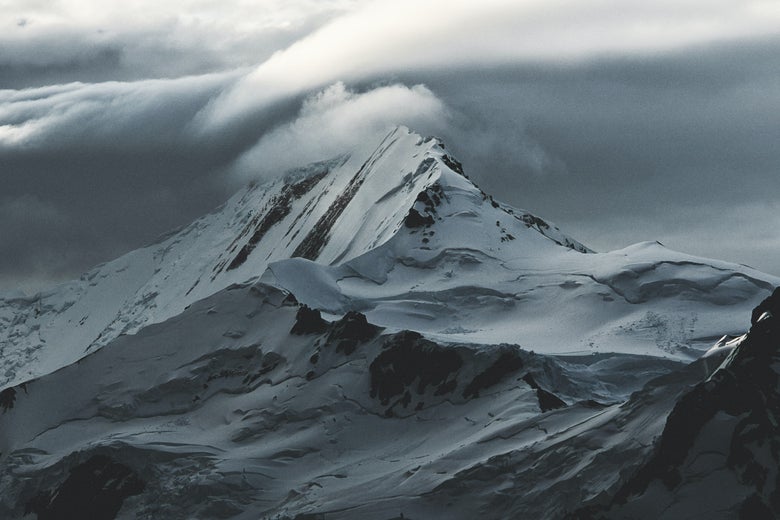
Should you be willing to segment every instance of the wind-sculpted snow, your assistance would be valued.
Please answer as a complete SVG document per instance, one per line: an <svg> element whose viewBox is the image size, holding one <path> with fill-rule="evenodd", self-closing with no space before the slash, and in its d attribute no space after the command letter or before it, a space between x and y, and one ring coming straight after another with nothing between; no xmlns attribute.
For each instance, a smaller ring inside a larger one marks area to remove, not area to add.
<svg viewBox="0 0 780 520"><path fill-rule="evenodd" d="M378 160L382 158L389 148L394 145L398 137L394 132L385 138L376 151L360 168L344 189L331 204L327 210L314 225L292 254L292 257L300 257L315 261L329 241L333 226L352 201Z"/></svg>
<svg viewBox="0 0 780 520"><path fill-rule="evenodd" d="M460 165L436 139L424 139L400 127L389 134L381 143L299 169L266 184L250 186L230 199L223 207L151 245L94 269L82 278L31 297L0 297L0 390L63 367L120 336L177 315L189 305L228 286L265 275L270 282L291 290L310 306L331 312L364 311L377 325L412 328L440 340L478 343L525 342L546 353L618 351L690 358L725 333L741 332L733 310L751 308L778 280L745 267L681 255L654 244L644 244L611 253L596 254L543 219L497 202L469 181ZM315 265L288 258L297 256L317 260Z"/></svg>
<svg viewBox="0 0 780 520"><path fill-rule="evenodd" d="M736 344L728 357L715 372L681 397L669 415L663 432L647 462L620 488L609 503L589 506L581 512L591 517L606 518L646 517L663 518L687 518L697 515L709 518L770 519L780 516L780 434L777 427L780 408L780 318L770 311L780 309L780 288L753 311L754 321L749 333ZM707 500L695 499L706 496Z"/></svg>
<svg viewBox="0 0 780 520"><path fill-rule="evenodd" d="M68 364L124 334L133 334L145 326L177 315L189 305L224 288L262 275L269 262L294 256L313 257L326 264L348 260L366 252L388 240L398 231L419 193L436 180L443 151L437 139L425 140L401 127L390 133L377 147L376 142L332 160L300 168L266 184L253 185L235 195L223 207L153 244L94 269L79 279L31 297L0 296L0 354L3 360L0 382L1 389L50 372Z"/></svg>
<svg viewBox="0 0 780 520"><path fill-rule="evenodd" d="M491 204L467 212L458 206L458 195L446 191L436 214L448 216L426 228L407 228L376 249L335 267L292 259L271 264L265 279L296 294L303 303L335 314L358 309L377 325L418 330L432 339L490 344L520 342L546 353L569 354L620 352L670 357L686 360L696 359L723 334L737 335L745 329L739 315L748 312L771 289L774 278L743 266L707 260L673 252L656 243L641 244L610 253L583 254L558 245L514 220L505 220L497 227ZM508 234L515 239L501 241Z"/></svg>
<svg viewBox="0 0 780 520"><path fill-rule="evenodd" d="M151 245L94 269L80 279L31 297L0 297L0 518L70 518L88 500L84 514L106 518L387 519L560 518L569 515L665 514L658 507L687 514L685 495L705 493L696 482L745 491L745 496L724 493L713 506L750 519L777 512L777 390L774 330L761 315L779 308L771 298L755 308L753 330L745 337L746 317L780 280L747 267L689 256L650 242L597 254L541 218L500 203L471 183L461 164L437 141L397 128L381 142L244 189L221 208Z"/></svg>
<svg viewBox="0 0 780 520"><path fill-rule="evenodd" d="M241 248L226 269L230 270L235 269L242 265L270 229L290 214L292 201L305 195L328 173L328 169L324 167L323 171L315 173L296 183L285 185L278 196L273 197L269 203L269 208L267 212L259 212L247 228L248 232L250 228L254 229L249 239ZM219 272L219 264L214 271Z"/></svg>
<svg viewBox="0 0 780 520"><path fill-rule="evenodd" d="M337 512L340 518L390 517L406 510L411 519L425 511L449 512L444 502L424 498L472 467L507 452L531 446L602 411L652 377L667 372L677 364L646 358L641 371L611 372L612 381L603 377L603 363L636 364L629 355L565 361L530 353L512 345L476 348L472 345L434 343L413 332L381 331L355 314L326 324L325 328L295 335L289 332L301 321L301 308L287 294L259 283L233 286L195 304L179 316L115 340L76 363L26 384L26 391L17 392L15 404L0 415L0 516L19 519L28 507L43 507L48 492L69 487L68 478L96 457L143 490L125 499L119 515L174 518L212 517L281 518L305 514ZM539 392L540 388L571 406L548 413ZM76 487L71 496L88 496L91 488ZM471 518L455 511L451 518Z"/></svg>

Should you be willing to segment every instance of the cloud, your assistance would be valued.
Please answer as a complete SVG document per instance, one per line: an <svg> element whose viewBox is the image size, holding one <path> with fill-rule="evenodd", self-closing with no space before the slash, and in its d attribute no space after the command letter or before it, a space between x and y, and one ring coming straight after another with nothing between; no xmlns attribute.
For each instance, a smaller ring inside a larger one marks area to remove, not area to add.
<svg viewBox="0 0 780 520"><path fill-rule="evenodd" d="M178 77L254 66L254 70L207 107L201 119L217 132L243 114L264 110L281 99L302 95L338 81L352 82L402 71L504 65L511 63L569 63L607 56L654 55L690 47L757 38L777 33L780 11L774 2L729 0L660 2L626 1L617 6L607 1L539 0L471 0L454 4L440 0L278 0L223 2L187 0L173 4L141 0L116 5L86 0L60 0L53 2L5 0L0 15L0 85L19 86L21 80L33 85L42 82L125 80Z"/></svg>
<svg viewBox="0 0 780 520"><path fill-rule="evenodd" d="M3 238L3 249L8 252L0 255L0 285L14 284L18 288L33 291L53 281L58 281L63 272L71 273L72 263L81 264L84 258L76 258L87 249L74 242L76 223L54 206L34 196L25 196L12 200L0 201L0 234ZM28 246L30 236L40 237L34 249Z"/></svg>
<svg viewBox="0 0 780 520"><path fill-rule="evenodd" d="M526 179L546 179L551 176L566 176L568 172L567 166L562 159L554 154L529 132L526 115L509 101L495 102L488 93L477 88L471 91L471 95L458 91L454 93L444 91L444 96L440 96L454 114L449 125L441 130L441 135L450 145L467 168L479 178L490 181L497 192L504 192L507 187L520 192ZM432 79L435 85L439 82Z"/></svg>
<svg viewBox="0 0 780 520"><path fill-rule="evenodd" d="M157 235L204 213L225 199L225 183L216 178L221 166L231 163L245 145L228 137L201 142L183 130L199 110L231 80L229 75L211 75L170 80L150 80L125 83L71 84L22 90L0 91L0 219L0 286L34 290L49 282L76 276L93 265L150 242Z"/></svg>
<svg viewBox="0 0 780 520"><path fill-rule="evenodd" d="M0 0L0 153L1 205L0 286L28 277L48 280L72 275L151 240L155 235L199 216L224 200L237 182L336 154L396 123L405 124L420 132L440 135L482 188L517 206L534 211L599 249L617 248L637 239L658 239L694 253L719 256L714 244L726 237L734 252L764 251L776 242L738 231L740 218L719 218L710 207L764 207L780 197L776 179L780 69L780 13L775 2L715 0L711 2L639 2L508 0L445 2L438 0L268 0L155 2L143 0L118 4L81 0ZM32 222L23 207L50 217ZM679 240L664 233L665 226L680 230ZM768 212L755 210L755 218L766 223ZM25 241L15 230L28 229Z"/></svg>
<svg viewBox="0 0 780 520"><path fill-rule="evenodd" d="M126 83L73 84L24 90L0 90L0 149L53 149L78 146L101 148L157 146L186 138L182 130L196 112L230 80L231 75L217 74L169 80L150 80Z"/></svg>
<svg viewBox="0 0 780 520"><path fill-rule="evenodd" d="M82 0L61 0L53 4L11 0L0 24L13 28L0 56L0 69L23 65L42 69L108 67L119 61L135 73L169 77L188 73L232 69L234 79L205 103L185 130L213 140L224 133L250 127L275 107L339 81L358 83L399 73L420 73L529 64L564 66L610 56L653 56L696 46L755 39L775 32L780 22L780 10L763 1L743 2L720 0L703 4L689 0L671 3L624 2L617 11L609 1L574 2L569 0L492 0L459 2L456 7L442 0L348 1L243 2L228 8L202 0L190 0L178 8L143 0L119 8ZM36 121L21 128L5 128L6 139L19 139L37 131ZM298 27L284 38L272 38L263 44L252 35L289 28ZM190 89L191 79L171 85L173 89ZM144 95L155 96L155 88L145 88ZM172 67L155 73L149 67ZM127 96L137 82L118 95ZM161 98L171 92L163 88ZM547 161L539 154L539 164Z"/></svg>
<svg viewBox="0 0 780 520"><path fill-rule="evenodd" d="M0 7L0 88L18 88L76 81L89 82L177 77L216 72L256 65L355 5L356 0L248 0L230 3L196 0L185 0L173 3L138 0L113 4L84 0L3 0Z"/></svg>
<svg viewBox="0 0 780 520"><path fill-rule="evenodd" d="M343 83L339 82L305 99L297 118L275 128L262 136L253 147L239 158L234 171L240 179L275 176L292 167L332 157L361 145L375 141L391 127L402 124L424 133L434 133L445 128L449 116L446 107L427 87L420 85L409 87L399 84L378 87L362 92L349 90Z"/></svg>
<svg viewBox="0 0 780 520"><path fill-rule="evenodd" d="M509 67L417 75L450 107L463 116L458 121L477 122L472 129L462 123L447 132L454 142L467 144L459 152L465 165L492 172L481 177L486 189L503 191L517 203L532 190L528 199L544 205L536 211L546 208L580 211L579 216L585 218L588 205L608 193L614 194L608 204L635 211L638 205L653 208L715 200L726 194L744 199L780 197L780 185L772 182L778 157L772 144L780 133L780 124L774 116L780 103L779 85L780 38L735 46L722 45L708 49L694 49L651 58L610 58L566 66L516 65ZM535 180L533 169L511 153L513 146L524 156L525 135L555 164L563 164L565 174ZM499 143L506 153L493 152L489 146L470 146L481 134ZM564 197L569 187L580 196L557 205L552 197Z"/></svg>
<svg viewBox="0 0 780 520"><path fill-rule="evenodd" d="M558 0L487 0L453 3L442 0L377 0L365 3L269 58L208 107L202 118L204 125L218 129L251 107L260 110L291 93L308 91L339 80L352 81L393 72L432 69L444 70L456 67L493 66L514 63L549 63L562 65L608 56L630 55L649 56L695 46L703 46L776 34L780 18L780 9L767 1L718 0L704 4L692 0L650 3L634 0L621 3L618 10L613 2Z"/></svg>

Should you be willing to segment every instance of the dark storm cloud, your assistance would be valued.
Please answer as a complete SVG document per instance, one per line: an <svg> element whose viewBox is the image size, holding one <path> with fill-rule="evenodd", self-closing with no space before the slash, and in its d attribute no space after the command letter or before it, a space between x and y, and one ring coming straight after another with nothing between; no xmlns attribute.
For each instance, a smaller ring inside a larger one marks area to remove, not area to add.
<svg viewBox="0 0 780 520"><path fill-rule="evenodd" d="M776 247L780 242L780 218L776 211L780 193L778 176L780 125L780 38L756 42L702 47L663 56L595 60L570 66L523 66L426 76L425 81L451 109L461 114L461 122L448 130L459 155L486 190L502 194L513 203L546 216L596 248L609 249L644 239L660 240L669 246L693 253L744 262L777 274L780 268Z"/></svg>
<svg viewBox="0 0 780 520"><path fill-rule="evenodd" d="M676 249L743 262L780 274L776 179L780 73L780 40L769 38L778 15L764 3L680 3L673 7L629 1L619 13L603 3L549 2L494 0L453 5L442 1L353 2L349 0L241 3L234 12L208 2L187 2L201 17L168 16L165 5L147 1L148 12L122 11L123 20L102 4L77 0L59 0L54 11L47 2L21 2L38 8L23 20L0 12L0 84L13 89L0 90L0 288L36 289L53 280L76 276L97 262L108 260L206 212L226 198L238 177L283 168L290 148L301 142L300 157L317 158L391 123L408 123L420 131L440 133L484 189L553 221L588 244L605 251L644 239L658 239ZM291 7L295 12L276 19L274 13Z"/></svg>
<svg viewBox="0 0 780 520"><path fill-rule="evenodd" d="M223 172L241 152L271 126L290 117L279 106L249 132L244 129L205 138L188 129L196 113L233 79L228 75L164 81L86 85L77 84L22 91L0 91L0 210L3 219L0 228L0 281L7 289L20 288L33 290L56 280L72 277L94 265L151 241L154 237L201 215L227 198Z"/></svg>
<svg viewBox="0 0 780 520"><path fill-rule="evenodd" d="M250 102L244 116L213 129L200 125L199 116L223 92L232 88L242 74L233 73L165 80L148 80L129 83L73 84L18 91L0 91L0 169L3 185L0 200L3 221L0 231L0 285L32 291L57 280L76 276L87 268L151 241L154 237L195 218L217 206L247 179L280 174L283 168L294 166L289 158L320 159L323 153L330 157L394 123L414 123L442 117L444 107L426 88L388 85L361 92L351 91L339 83L312 97L292 95L269 104L259 95L259 107Z"/></svg>
<svg viewBox="0 0 780 520"><path fill-rule="evenodd" d="M0 202L0 235L3 239L3 253L0 257L0 284L5 285L12 281L14 276L21 274L27 277L43 276L47 277L54 276L63 270L70 272L69 255L78 253L84 244L75 243L73 248L68 247L77 233L69 233L75 228L65 215L36 197L27 195ZM28 246L30 236L36 236L37 247L33 249Z"/></svg>
<svg viewBox="0 0 780 520"><path fill-rule="evenodd" d="M76 82L128 81L153 78L170 78L211 73L255 65L326 24L352 4L354 0L303 0L248 2L227 9L217 4L195 0L179 1L176 6L143 0L138 2L118 4L98 3L81 0L53 0L40 2L29 0L5 0L0 6L0 88L15 89Z"/></svg>
<svg viewBox="0 0 780 520"><path fill-rule="evenodd" d="M77 81L102 81L112 79L122 79L115 74L121 67L123 53L121 47L115 46L106 46L99 49L89 49L89 52L81 52L75 53L65 59L47 63L23 62L16 60L9 60L7 54L0 57L0 88L5 89L25 88L60 83L65 83Z"/></svg>

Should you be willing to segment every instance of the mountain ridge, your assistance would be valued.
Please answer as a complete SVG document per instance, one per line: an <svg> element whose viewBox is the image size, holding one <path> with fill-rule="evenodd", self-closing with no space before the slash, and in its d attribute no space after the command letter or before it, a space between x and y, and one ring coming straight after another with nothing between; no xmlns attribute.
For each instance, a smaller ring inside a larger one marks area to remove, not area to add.
<svg viewBox="0 0 780 520"><path fill-rule="evenodd" d="M657 496L687 512L706 491L697 486L701 459L712 460L711 445L700 442L702 431L724 441L735 422L744 425L737 438L751 440L750 448L734 451L739 488L718 488L720 500L732 509L712 512L712 518L731 518L737 507L762 513L777 511L777 493L759 487L777 464L777 456L765 457L762 441L777 443L771 424L777 407L777 299L761 300L780 280L741 265L693 257L648 241L607 253L595 253L541 219L496 201L477 187L439 142L397 128L376 145L243 189L220 208L159 242L96 268L76 281L30 299L0 299L0 350L4 363L0 389L0 515L4 518L67 518L86 513L105 518L230 518L251 520L450 518L454 520L515 518L618 517L634 508L642 516ZM723 468L710 464L705 476L718 478ZM771 414L761 409L761 395L770 396ZM751 356L750 344L768 355ZM755 326L744 337L748 315Z"/></svg>
<svg viewBox="0 0 780 520"><path fill-rule="evenodd" d="M218 209L152 244L94 268L80 278L27 298L0 295L0 354L6 361L5 374L0 374L0 388L33 378L76 360L120 335L134 333L147 324L158 322L180 313L187 305L227 287L262 275L270 261L296 256L311 257L327 263L343 261L359 255L389 239L402 225L419 192L424 192L438 168L459 167L436 138L423 138L400 126L386 135L379 145L369 144L347 155L294 170L285 176L242 189ZM57 342L56 350L48 346L52 342Z"/></svg>
<svg viewBox="0 0 780 520"><path fill-rule="evenodd" d="M351 310L365 311L376 324L398 330L411 327L435 339L476 343L521 343L546 352L579 353L608 350L693 359L721 335L742 333L731 306L738 305L746 312L780 280L746 267L672 252L655 243L644 243L607 253L596 253L538 217L494 200L468 179L462 167L437 138L425 138L399 126L378 141L333 159L302 167L276 179L242 189L218 209L156 243L97 267L76 280L29 298L0 297L0 355L5 360L0 389L37 377L73 362L115 338L177 315L192 303L237 283L259 278L295 294L301 301L335 316ZM566 331L552 325L555 314L568 323ZM685 300L701 302L695 311Z"/></svg>

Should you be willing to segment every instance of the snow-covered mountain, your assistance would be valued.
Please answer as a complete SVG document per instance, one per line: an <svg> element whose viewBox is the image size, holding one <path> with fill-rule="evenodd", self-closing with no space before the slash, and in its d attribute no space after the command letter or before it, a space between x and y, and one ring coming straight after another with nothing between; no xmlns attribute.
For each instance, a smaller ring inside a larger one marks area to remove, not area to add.
<svg viewBox="0 0 780 520"><path fill-rule="evenodd" d="M712 375L700 381L677 401L651 456L620 488L609 500L596 501L579 510L573 517L634 518L643 517L773 519L780 516L780 431L777 426L780 415L780 288L773 294L754 310L749 333L731 342L733 350Z"/></svg>
<svg viewBox="0 0 780 520"><path fill-rule="evenodd" d="M178 315L189 305L226 287L265 275L268 282L293 292L300 300L335 315L351 309L364 310L376 324L413 329L444 340L483 343L517 342L539 351L576 353L618 351L693 358L721 334L739 332L741 325L734 317L734 305L746 312L779 280L743 266L692 257L649 243L598 255L540 218L497 202L467 179L460 165L436 138L424 138L399 127L382 140L338 158L304 167L272 182L248 187L231 198L223 207L156 243L96 268L78 279L32 297L0 297L0 352L4 365L0 377L0 389L50 372L75 361L119 336Z"/></svg>
<svg viewBox="0 0 780 520"><path fill-rule="evenodd" d="M621 516L611 499L626 491L647 462L680 395L709 376L739 343L726 337L702 357L718 338L744 333L750 312L780 280L750 268L670 251L657 243L645 243L608 253L595 253L541 218L498 202L471 182L441 142L398 127L381 141L242 190L219 209L150 246L103 265L76 280L30 298L0 297L0 518L34 518L442 518L560 518L567 514Z"/></svg>
<svg viewBox="0 0 780 520"><path fill-rule="evenodd" d="M236 283L260 276L271 262L292 257L306 258L328 265L350 260L379 246L399 232L419 194L435 184L443 173L461 169L457 162L447 155L438 139L425 139L399 127L381 141L333 160L306 166L270 183L250 186L230 199L223 207L148 247L133 252L84 274L81 279L29 298L11 296L0 300L0 352L5 366L0 378L0 388L49 372L78 359L120 335L134 333L147 324L159 322L176 315L192 303ZM521 213L516 216L532 223L540 234L585 251L584 247L529 215ZM473 186L457 174L463 185Z"/></svg>

